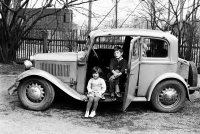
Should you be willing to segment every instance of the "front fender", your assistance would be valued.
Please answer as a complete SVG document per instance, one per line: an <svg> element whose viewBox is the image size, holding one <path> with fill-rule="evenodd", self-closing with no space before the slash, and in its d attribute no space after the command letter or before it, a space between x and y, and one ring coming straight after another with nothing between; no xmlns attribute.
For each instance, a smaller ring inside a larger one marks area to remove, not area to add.
<svg viewBox="0 0 200 134"><path fill-rule="evenodd" d="M148 90L147 96L147 100L150 101L152 93L157 84L163 80L168 79L175 79L181 82L185 87L187 94L188 99L190 100L190 98L187 84L183 78L178 74L177 73L169 72L170 73L166 73L159 76L152 82Z"/></svg>
<svg viewBox="0 0 200 134"><path fill-rule="evenodd" d="M34 76L38 76L43 78L49 81L62 90L69 95L78 100L84 100L85 98L85 96L80 94L73 89L68 86L68 85L64 83L56 77L49 73L45 71L37 69L33 69L26 71L21 74L17 77L16 81L22 81L20 80L27 78L25 77Z"/></svg>

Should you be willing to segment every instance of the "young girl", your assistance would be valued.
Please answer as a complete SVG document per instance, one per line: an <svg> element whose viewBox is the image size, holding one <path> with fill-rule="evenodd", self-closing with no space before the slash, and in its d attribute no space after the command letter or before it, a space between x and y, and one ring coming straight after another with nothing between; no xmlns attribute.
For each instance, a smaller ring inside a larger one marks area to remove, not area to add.
<svg viewBox="0 0 200 134"><path fill-rule="evenodd" d="M94 117L96 115L96 111L98 104L98 102L102 96L102 95L106 90L106 86L105 82L102 78L98 77L100 76L102 72L101 68L100 68L96 66L91 70L92 74L92 78L89 81L87 87L88 93L87 95L89 99L87 105L85 116L86 117ZM93 108L91 113L90 114L89 116L89 111L92 105L93 103Z"/></svg>

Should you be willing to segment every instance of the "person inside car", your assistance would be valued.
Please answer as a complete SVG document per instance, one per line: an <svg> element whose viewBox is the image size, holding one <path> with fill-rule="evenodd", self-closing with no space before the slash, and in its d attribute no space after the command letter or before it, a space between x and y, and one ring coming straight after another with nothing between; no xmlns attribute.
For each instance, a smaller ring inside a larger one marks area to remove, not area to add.
<svg viewBox="0 0 200 134"><path fill-rule="evenodd" d="M121 47L118 46L114 48L114 57L116 58L111 59L110 65L109 70L110 68L110 73L108 75L110 88L111 96L112 101L115 101L116 100L115 95L118 97L122 97L121 93L120 92L119 83L120 85L120 79L123 73L124 75L125 71L126 67L127 69L127 61L122 57L123 53L123 51Z"/></svg>

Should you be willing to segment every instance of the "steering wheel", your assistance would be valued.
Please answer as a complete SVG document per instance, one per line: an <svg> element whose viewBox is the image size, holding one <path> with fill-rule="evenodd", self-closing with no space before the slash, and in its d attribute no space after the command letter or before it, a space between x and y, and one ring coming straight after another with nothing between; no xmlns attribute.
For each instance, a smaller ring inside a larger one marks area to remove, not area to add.
<svg viewBox="0 0 200 134"><path fill-rule="evenodd" d="M94 48L91 49L93 50L95 56L96 56L98 60L99 58L97 54L94 49Z"/></svg>

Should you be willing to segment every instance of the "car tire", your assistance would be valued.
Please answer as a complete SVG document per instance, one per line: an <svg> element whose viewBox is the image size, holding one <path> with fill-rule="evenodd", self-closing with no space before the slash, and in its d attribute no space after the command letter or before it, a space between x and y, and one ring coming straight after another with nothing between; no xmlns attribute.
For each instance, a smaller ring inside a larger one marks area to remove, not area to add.
<svg viewBox="0 0 200 134"><path fill-rule="evenodd" d="M198 83L198 73L195 63L191 61L189 61L189 65L190 63L189 68L188 83L191 87L196 87ZM189 94L193 94L195 91L196 90L189 90Z"/></svg>
<svg viewBox="0 0 200 134"><path fill-rule="evenodd" d="M45 110L51 105L53 101L55 96L55 92L53 87L52 86L49 82L42 78L36 77L31 77L26 79L25 79L21 82L20 83L18 90L18 95L19 99L22 103L25 108L30 110L39 111Z"/></svg>
<svg viewBox="0 0 200 134"><path fill-rule="evenodd" d="M185 88L179 81L173 80L165 80L157 85L154 90L151 97L151 102L153 106L157 111L162 112L177 112L184 104L186 96L186 92Z"/></svg>

